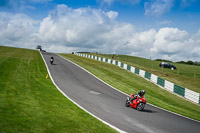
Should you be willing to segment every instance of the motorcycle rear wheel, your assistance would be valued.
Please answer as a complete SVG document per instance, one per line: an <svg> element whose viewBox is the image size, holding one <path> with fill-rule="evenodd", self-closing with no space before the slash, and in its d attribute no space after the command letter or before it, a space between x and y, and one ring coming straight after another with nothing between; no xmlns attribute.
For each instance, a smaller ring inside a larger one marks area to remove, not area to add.
<svg viewBox="0 0 200 133"><path fill-rule="evenodd" d="M126 100L126 102L125 106L128 107L130 106L130 101L128 100Z"/></svg>
<svg viewBox="0 0 200 133"><path fill-rule="evenodd" d="M144 103L139 103L137 106L137 110L140 111L142 111L144 109L145 105Z"/></svg>

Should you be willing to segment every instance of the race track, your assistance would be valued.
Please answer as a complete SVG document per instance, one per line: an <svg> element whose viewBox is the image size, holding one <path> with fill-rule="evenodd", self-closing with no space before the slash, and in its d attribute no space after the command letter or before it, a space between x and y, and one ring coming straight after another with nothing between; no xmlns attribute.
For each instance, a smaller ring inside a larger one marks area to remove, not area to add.
<svg viewBox="0 0 200 133"><path fill-rule="evenodd" d="M87 110L89 112L110 124L126 132L135 133L170 133L200 133L200 123L165 111L149 105L145 105L145 110L141 112L134 109L125 107L125 101L127 96L120 92L105 84L87 72L70 62L54 54L43 52L42 54L47 64L50 71L52 77L57 86L71 99ZM53 56L55 60L54 65L51 65L49 61L51 56Z"/></svg>

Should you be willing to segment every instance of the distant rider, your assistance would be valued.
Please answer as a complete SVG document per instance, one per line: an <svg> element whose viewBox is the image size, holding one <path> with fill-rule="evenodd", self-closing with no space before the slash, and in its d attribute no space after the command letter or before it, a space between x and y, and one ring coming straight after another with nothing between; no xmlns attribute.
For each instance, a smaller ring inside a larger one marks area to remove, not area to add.
<svg viewBox="0 0 200 133"><path fill-rule="evenodd" d="M51 62L53 63L54 60L53 55L50 59Z"/></svg>
<svg viewBox="0 0 200 133"><path fill-rule="evenodd" d="M146 90L141 90L143 91L140 91L136 94L133 96L134 97L130 99L131 103L132 103L134 99L137 99L137 95L140 99L143 95L144 97L145 91Z"/></svg>

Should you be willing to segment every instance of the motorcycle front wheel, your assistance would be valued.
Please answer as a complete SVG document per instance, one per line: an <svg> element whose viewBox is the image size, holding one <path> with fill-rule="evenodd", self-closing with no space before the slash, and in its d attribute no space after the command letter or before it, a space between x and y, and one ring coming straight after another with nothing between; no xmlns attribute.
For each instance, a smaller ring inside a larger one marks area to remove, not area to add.
<svg viewBox="0 0 200 133"><path fill-rule="evenodd" d="M130 106L130 101L128 100L126 100L126 102L125 106L128 107Z"/></svg>
<svg viewBox="0 0 200 133"><path fill-rule="evenodd" d="M139 103L137 106L137 110L142 111L144 109L145 105L144 103Z"/></svg>

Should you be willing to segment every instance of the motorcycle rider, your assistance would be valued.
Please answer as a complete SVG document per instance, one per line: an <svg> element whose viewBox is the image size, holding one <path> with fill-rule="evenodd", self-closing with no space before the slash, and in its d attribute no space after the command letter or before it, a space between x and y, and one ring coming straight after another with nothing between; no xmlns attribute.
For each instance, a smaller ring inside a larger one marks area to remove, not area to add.
<svg viewBox="0 0 200 133"><path fill-rule="evenodd" d="M50 58L50 62L52 62L52 65L54 60L53 56Z"/></svg>
<svg viewBox="0 0 200 133"><path fill-rule="evenodd" d="M141 90L143 91L140 91L136 94L133 96L134 97L130 99L130 100L132 104L133 100L137 98L137 96L141 98L143 95L144 97L145 91L146 90Z"/></svg>

